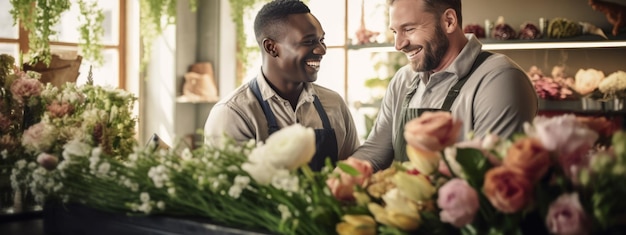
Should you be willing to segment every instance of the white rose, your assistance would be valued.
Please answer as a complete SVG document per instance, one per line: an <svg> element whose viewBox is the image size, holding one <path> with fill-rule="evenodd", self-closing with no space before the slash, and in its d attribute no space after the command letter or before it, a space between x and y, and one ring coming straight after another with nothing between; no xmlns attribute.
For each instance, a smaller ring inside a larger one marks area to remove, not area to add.
<svg viewBox="0 0 626 235"><path fill-rule="evenodd" d="M313 129L305 127L299 124L296 124L283 128L270 136L261 148L265 148L264 154L263 158L276 168L285 168L290 170L294 170L303 165L308 163L313 157L316 150L315 141L315 133Z"/></svg>

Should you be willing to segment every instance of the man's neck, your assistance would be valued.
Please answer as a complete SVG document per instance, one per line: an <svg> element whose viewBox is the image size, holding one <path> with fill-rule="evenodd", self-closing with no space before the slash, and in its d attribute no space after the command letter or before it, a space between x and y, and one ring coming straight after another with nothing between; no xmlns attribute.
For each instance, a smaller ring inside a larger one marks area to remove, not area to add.
<svg viewBox="0 0 626 235"><path fill-rule="evenodd" d="M264 74L265 80L276 93L282 98L288 101L294 110L295 110L297 103L302 92L304 88L304 82L290 82L279 79L273 79Z"/></svg>

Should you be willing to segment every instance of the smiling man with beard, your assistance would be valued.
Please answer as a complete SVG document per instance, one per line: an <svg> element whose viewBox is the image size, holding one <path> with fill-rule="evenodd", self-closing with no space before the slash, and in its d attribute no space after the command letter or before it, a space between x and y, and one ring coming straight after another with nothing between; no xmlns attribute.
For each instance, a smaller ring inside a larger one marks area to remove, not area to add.
<svg viewBox="0 0 626 235"><path fill-rule="evenodd" d="M482 45L473 34L463 34L462 25L461 0L391 0L389 9L390 29L395 35L395 48L406 55L410 63L397 71L389 85L382 103L378 117L367 140L353 155L356 158L368 161L376 171L389 167L393 160L407 161L406 142L403 136L405 124L425 111L439 110L450 111L455 119L462 121L462 127L458 140L464 140L467 133L474 133L474 137L482 137L489 133L494 133L504 138L523 130L523 123L532 121L537 112L538 106L536 94L525 72L513 61L505 55L483 51Z"/></svg>
<svg viewBox="0 0 626 235"><path fill-rule="evenodd" d="M316 80L322 58L326 53L326 46L324 42L324 32L320 23L303 2L294 0L275 0L264 5L255 18L254 27L256 39L260 47L262 55L262 65L257 76L248 83L244 84L216 104L212 109L205 123L205 144L219 144L224 135L243 143L251 139L263 142L273 133L282 128L296 123L315 129L316 139L316 153L310 164L313 170L319 170L323 167L325 159L329 157L333 163L347 158L360 144L355 126L349 110L342 97L336 92L312 83Z"/></svg>

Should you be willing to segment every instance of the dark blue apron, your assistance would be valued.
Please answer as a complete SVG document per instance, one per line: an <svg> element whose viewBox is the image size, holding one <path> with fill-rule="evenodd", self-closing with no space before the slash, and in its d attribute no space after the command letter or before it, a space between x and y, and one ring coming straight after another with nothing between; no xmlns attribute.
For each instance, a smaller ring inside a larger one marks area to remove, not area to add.
<svg viewBox="0 0 626 235"><path fill-rule="evenodd" d="M329 157L334 167L338 159L338 150L337 141L334 129L331 127L329 119L319 99L315 94L314 97L314 105L319 115L323 125L323 129L315 129L316 145L316 152L313 158L309 163L310 168L315 171L320 171L325 165L325 159ZM268 124L268 131L270 135L279 130L280 128L277 123L275 116L268 102L263 100L261 94L256 78L255 78L250 81L249 86L261 106Z"/></svg>
<svg viewBox="0 0 626 235"><path fill-rule="evenodd" d="M404 127L407 122L418 117L423 113L427 111L445 111L449 112L452 105L469 76L483 63L485 59L489 57L492 53L487 51L482 51L477 57L468 73L465 77L459 79L449 91L441 108L440 109L432 108L408 108L408 104L417 90L418 80L414 79L416 82L413 86L414 88L406 95L404 99L400 117L401 117L396 127L396 137L393 144L394 152L394 160L402 162L409 160L406 151L406 141L404 138ZM473 126L473 123L468 123L472 126Z"/></svg>

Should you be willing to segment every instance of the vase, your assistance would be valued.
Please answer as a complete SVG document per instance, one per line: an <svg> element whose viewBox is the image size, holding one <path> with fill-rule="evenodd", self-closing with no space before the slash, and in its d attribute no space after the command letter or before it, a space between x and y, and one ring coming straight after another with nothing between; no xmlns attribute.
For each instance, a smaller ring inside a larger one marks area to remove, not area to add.
<svg viewBox="0 0 626 235"><path fill-rule="evenodd" d="M75 83L79 75L79 71L80 65L82 61L82 56L78 55L74 57L70 56L62 56L55 54L53 54L49 65L45 64L42 60L34 64L24 63L23 67L25 71L34 71L40 73L41 75L40 81L45 84L50 83L55 86L61 88L66 82Z"/></svg>
<svg viewBox="0 0 626 235"><path fill-rule="evenodd" d="M608 111L619 111L624 110L624 106L625 100L623 99L616 98L611 100L610 100L605 103L605 110Z"/></svg>
<svg viewBox="0 0 626 235"><path fill-rule="evenodd" d="M5 172L0 172L0 214L8 214L13 212L13 192L11 188L10 179L10 175Z"/></svg>
<svg viewBox="0 0 626 235"><path fill-rule="evenodd" d="M42 206L34 200L34 196L30 192L21 190L11 190L10 185L9 188L2 188L1 195L0 193L1 198L0 205L1 209L0 214L10 215L11 214L17 215L21 214L25 214L42 211Z"/></svg>

